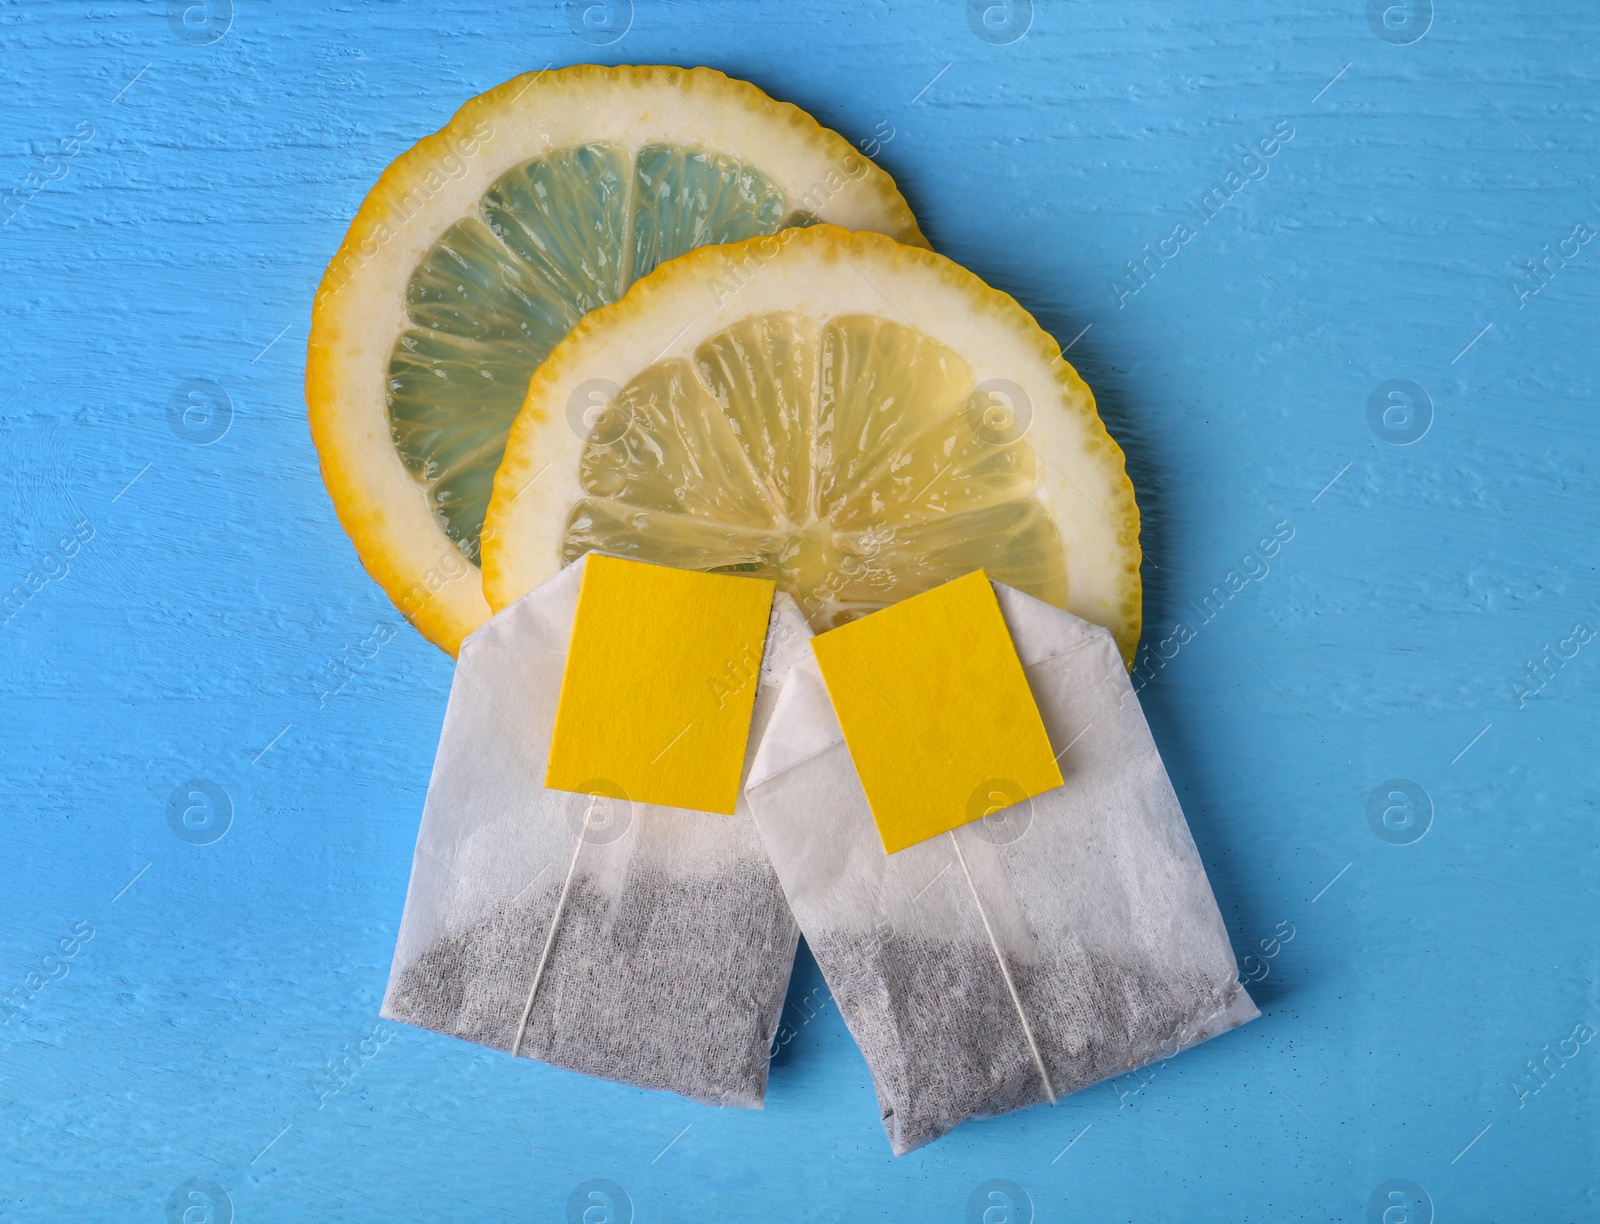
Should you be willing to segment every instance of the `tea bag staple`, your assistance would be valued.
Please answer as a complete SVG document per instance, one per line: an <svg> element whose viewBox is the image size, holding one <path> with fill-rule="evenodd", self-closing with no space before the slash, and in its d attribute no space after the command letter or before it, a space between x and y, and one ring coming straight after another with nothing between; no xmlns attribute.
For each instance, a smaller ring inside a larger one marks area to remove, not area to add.
<svg viewBox="0 0 1600 1224"><path fill-rule="evenodd" d="M501 612L463 642L432 773L382 1016L630 1086L669 1090L707 1104L761 1107L771 1049L799 935L742 796L732 816L545 789L543 779L585 557ZM744 767L747 773L782 677L808 649L809 628L788 595L774 602Z"/></svg>
<svg viewBox="0 0 1600 1224"><path fill-rule="evenodd" d="M887 856L816 664L809 656L797 663L784 684L747 781L748 800L788 901L873 1076L885 1129L897 1156L936 1139L970 1116L989 1116L1057 1098L1172 1054L1259 1015L1238 979L1235 959L1198 854L1112 637L1106 630L996 582L996 593L1062 772L1065 784Z"/></svg>

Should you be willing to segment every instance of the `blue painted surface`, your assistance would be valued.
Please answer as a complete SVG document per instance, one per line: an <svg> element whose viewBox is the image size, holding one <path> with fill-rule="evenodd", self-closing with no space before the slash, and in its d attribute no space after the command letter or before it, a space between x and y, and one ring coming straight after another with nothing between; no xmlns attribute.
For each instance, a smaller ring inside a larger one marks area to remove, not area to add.
<svg viewBox="0 0 1600 1224"><path fill-rule="evenodd" d="M27 1L0 8L4 296L0 585L25 589L0 633L5 849L0 858L0 985L18 1014L0 1030L0 1217L25 1220L217 1219L566 1219L575 1195L599 1219L968 1220L1355 1220L1428 1199L1438 1221L1594 1219L1598 1042L1571 1039L1596 1024L1596 721L1600 652L1574 625L1600 626L1594 406L1599 244L1569 237L1598 224L1593 6L1458 4L1429 17L1351 0L1303 6L1039 3L1025 37L958 4L637 4L619 42L591 46L561 4L239 1L232 19L179 34L162 3ZM719 1112L530 1065L417 1031L374 1029L450 670L361 572L320 487L299 393L311 290L364 192L386 164L471 95L525 69L589 60L709 64L751 79L881 153L937 247L1013 293L1066 343L1129 457L1144 514L1148 624L1143 697L1264 1019L1143 1075L958 1133L901 1161L890 1160L863 1065L804 954L765 1112ZM174 835L168 797L191 777L214 783L232 824L207 846ZM190 379L232 422L215 442L197 416L180 437L168 405ZM1241 189L1204 224L1192 207L1231 171ZM388 624L398 632L340 686L335 676ZM1294 535L1271 558L1245 558L1280 523ZM1139 282L1124 267L1168 239ZM1270 160L1245 154L1290 129ZM1524 667L1550 649L1543 686Z"/></svg>

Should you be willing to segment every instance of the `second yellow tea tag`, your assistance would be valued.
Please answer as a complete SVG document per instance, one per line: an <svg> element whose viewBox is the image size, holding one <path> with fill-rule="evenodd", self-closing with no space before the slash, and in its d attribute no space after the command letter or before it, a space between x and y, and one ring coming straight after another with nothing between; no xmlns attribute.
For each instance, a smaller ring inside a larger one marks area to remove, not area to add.
<svg viewBox="0 0 1600 1224"><path fill-rule="evenodd" d="M709 574L592 554L587 557L560 694L545 779L547 788L624 796L633 801L729 814L734 813L775 585L769 580Z"/></svg>
<svg viewBox="0 0 1600 1224"><path fill-rule="evenodd" d="M813 639L812 647L886 851L890 854L1062 784L1062 776L988 576L978 571Z"/></svg>

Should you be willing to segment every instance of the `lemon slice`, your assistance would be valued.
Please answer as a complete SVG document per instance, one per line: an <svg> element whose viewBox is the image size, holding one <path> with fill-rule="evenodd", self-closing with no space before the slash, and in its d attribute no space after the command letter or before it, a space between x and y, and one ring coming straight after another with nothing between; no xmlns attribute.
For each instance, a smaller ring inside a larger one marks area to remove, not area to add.
<svg viewBox="0 0 1600 1224"><path fill-rule="evenodd" d="M1110 629L1130 664L1140 631L1139 518L1121 450L1107 435L1089 390L1054 342L1016 302L936 253L821 224L737 244L702 249L664 266L618 301L586 318L534 375L497 474L484 535L483 586L491 607L500 609L588 550L602 550L687 568L757 574L777 580L820 632L981 567L991 576Z"/></svg>
<svg viewBox="0 0 1600 1224"><path fill-rule="evenodd" d="M709 69L583 66L519 77L466 103L447 126L395 160L368 195L324 277L314 308L305 380L310 422L329 492L366 568L427 637L450 651L489 614L476 564L482 523L507 430L525 396L530 375L585 313L614 300L657 264L707 243L724 243L823 220L924 242L907 207L887 175L800 110Z"/></svg>

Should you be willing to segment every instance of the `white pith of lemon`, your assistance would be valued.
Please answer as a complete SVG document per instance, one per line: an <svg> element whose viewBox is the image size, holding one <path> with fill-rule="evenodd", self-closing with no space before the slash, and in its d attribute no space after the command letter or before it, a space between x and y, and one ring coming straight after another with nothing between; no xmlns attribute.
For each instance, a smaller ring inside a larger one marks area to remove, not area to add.
<svg viewBox="0 0 1600 1224"><path fill-rule="evenodd" d="M369 193L325 275L314 306L305 377L309 418L329 493L365 567L427 637L449 651L490 614L477 569L482 519L506 431L524 399L528 377L584 313L614 300L654 265L694 248L822 220L924 242L893 182L850 145L797 109L710 69L580 66L519 77L466 103L447 126L394 161Z"/></svg>
<svg viewBox="0 0 1600 1224"><path fill-rule="evenodd" d="M484 533L483 588L492 608L501 609L591 548L683 567L767 575L791 592L819 632L977 569L1110 629L1130 662L1140 631L1139 518L1122 455L1097 415L1092 394L1054 342L1015 301L936 253L822 225L687 254L637 283L623 299L590 315L549 357L531 381L496 477Z"/></svg>

